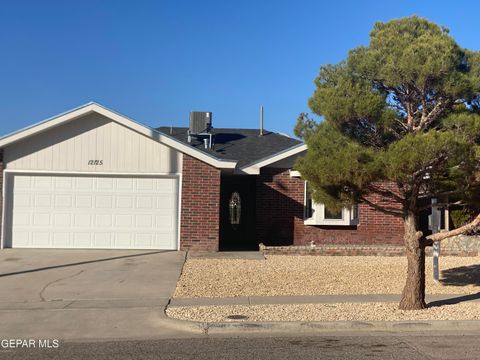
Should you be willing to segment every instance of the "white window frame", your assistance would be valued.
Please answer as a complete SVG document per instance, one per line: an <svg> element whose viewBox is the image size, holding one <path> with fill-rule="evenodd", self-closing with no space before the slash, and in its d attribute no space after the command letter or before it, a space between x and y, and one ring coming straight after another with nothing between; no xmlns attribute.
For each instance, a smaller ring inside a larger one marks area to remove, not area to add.
<svg viewBox="0 0 480 360"><path fill-rule="evenodd" d="M338 226L354 226L358 225L359 221L359 212L358 205L355 205L350 208L342 208L342 219L331 219L325 217L325 205L321 203L317 203L312 199L312 217L307 217L307 183L305 180L304 193L304 208L305 206L304 223L306 225L315 225Z"/></svg>

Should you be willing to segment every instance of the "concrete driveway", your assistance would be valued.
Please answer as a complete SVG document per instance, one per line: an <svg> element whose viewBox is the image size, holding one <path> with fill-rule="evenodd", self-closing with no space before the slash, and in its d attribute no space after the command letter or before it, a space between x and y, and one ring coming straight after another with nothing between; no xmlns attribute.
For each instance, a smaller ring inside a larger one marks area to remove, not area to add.
<svg viewBox="0 0 480 360"><path fill-rule="evenodd" d="M0 308L8 303L10 308L16 304L20 307L25 307L32 302L41 307L41 303L60 302L72 303L63 306L74 306L76 302L81 302L83 306L116 302L123 304L133 303L140 304L167 304L174 290L184 262L184 256L181 252L167 251L133 251L111 250L72 250L6 249L0 252ZM55 304L42 304L47 308Z"/></svg>
<svg viewBox="0 0 480 360"><path fill-rule="evenodd" d="M5 249L0 252L0 338L25 337L51 337L76 339L81 338L109 339L122 338L146 338L170 334L166 329L164 309L173 293L185 259L185 253L173 251L157 251L89 250Z"/></svg>

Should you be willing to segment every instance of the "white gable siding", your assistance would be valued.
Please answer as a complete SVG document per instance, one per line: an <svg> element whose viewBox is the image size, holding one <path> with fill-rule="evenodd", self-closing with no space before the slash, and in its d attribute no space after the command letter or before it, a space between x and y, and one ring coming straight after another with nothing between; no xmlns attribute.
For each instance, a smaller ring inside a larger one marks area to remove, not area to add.
<svg viewBox="0 0 480 360"><path fill-rule="evenodd" d="M90 114L82 118L11 145L5 149L4 156L6 168L12 170L95 172L171 174L179 173L181 168L181 153L119 124L99 114ZM102 161L103 165L88 165L91 160Z"/></svg>

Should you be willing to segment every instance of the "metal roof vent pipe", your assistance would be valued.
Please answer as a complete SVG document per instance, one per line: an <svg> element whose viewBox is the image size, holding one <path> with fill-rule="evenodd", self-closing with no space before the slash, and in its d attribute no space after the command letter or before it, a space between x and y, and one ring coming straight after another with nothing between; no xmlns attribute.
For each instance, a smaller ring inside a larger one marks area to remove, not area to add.
<svg viewBox="0 0 480 360"><path fill-rule="evenodd" d="M263 128L264 118L264 109L263 104L260 108L260 129L259 136L263 136L264 134Z"/></svg>

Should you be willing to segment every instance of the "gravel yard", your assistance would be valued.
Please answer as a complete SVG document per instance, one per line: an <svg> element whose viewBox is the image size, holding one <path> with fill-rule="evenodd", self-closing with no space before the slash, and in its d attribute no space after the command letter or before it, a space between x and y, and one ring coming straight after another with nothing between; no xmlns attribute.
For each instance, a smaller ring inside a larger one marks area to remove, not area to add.
<svg viewBox="0 0 480 360"><path fill-rule="evenodd" d="M406 274L406 257L342 256L267 256L267 260L209 259L188 259L185 265L174 295L175 298L212 297L260 296L307 295L376 294L401 294ZM432 258L426 258L427 294L472 294L480 291L480 257L440 257L441 283L436 285L432 279Z"/></svg>
<svg viewBox="0 0 480 360"><path fill-rule="evenodd" d="M183 320L210 322L219 322L228 321L227 316L234 315L244 315L249 317L245 321L397 321L420 320L480 320L480 303L461 303L453 305L444 305L440 307L433 307L418 311L406 311L398 310L398 304L394 303L338 303L336 304L308 304L286 305L264 305L246 306L242 305L230 306L175 307L167 309L167 316Z"/></svg>

